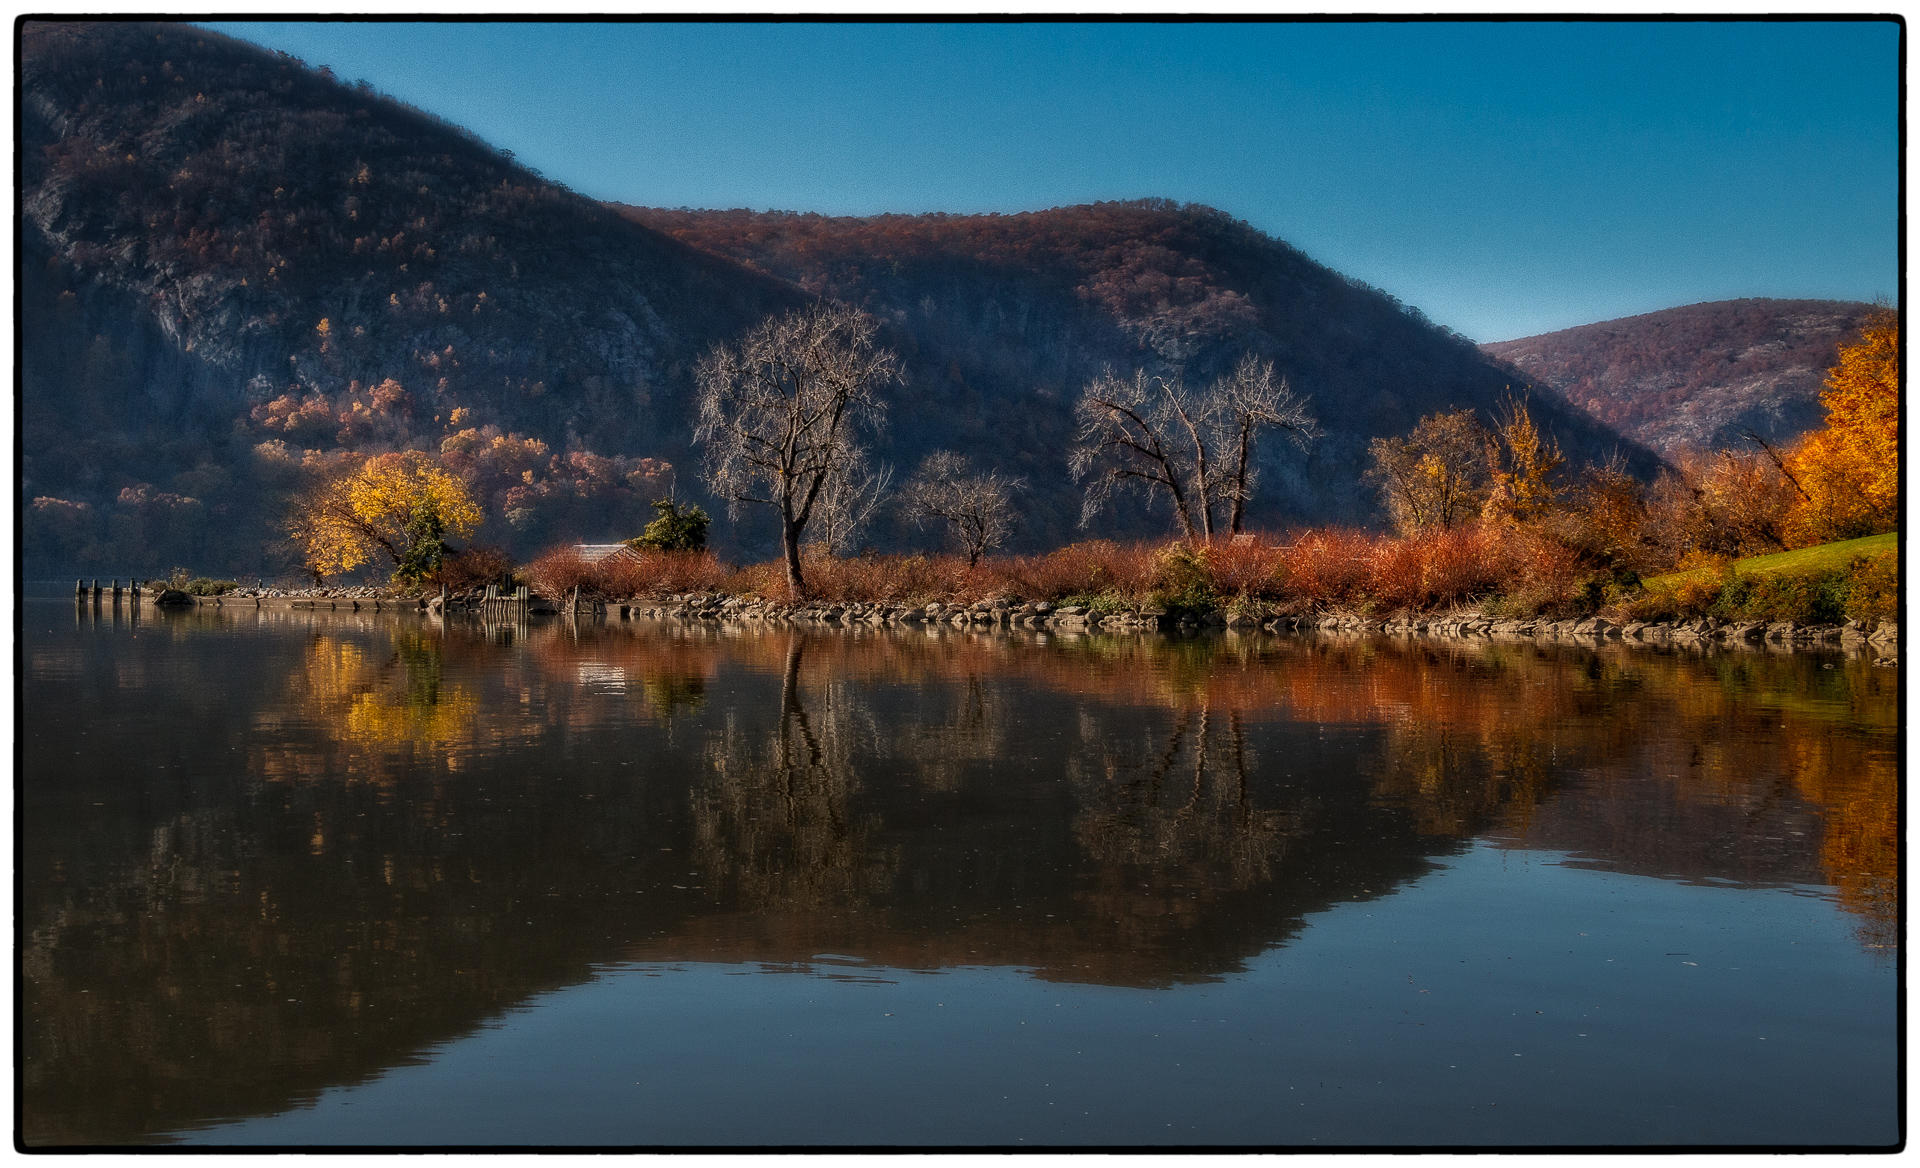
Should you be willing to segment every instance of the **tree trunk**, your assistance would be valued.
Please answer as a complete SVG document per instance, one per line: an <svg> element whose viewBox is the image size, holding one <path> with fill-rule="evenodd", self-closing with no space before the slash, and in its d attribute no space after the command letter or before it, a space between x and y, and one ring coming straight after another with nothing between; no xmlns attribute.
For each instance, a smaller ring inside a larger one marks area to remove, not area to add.
<svg viewBox="0 0 1920 1168"><path fill-rule="evenodd" d="M1195 541L1196 533L1189 505L1184 493L1178 484L1175 470L1163 460L1162 465L1167 476L1166 484L1177 516L1180 522L1185 539L1189 542Z"/></svg>
<svg viewBox="0 0 1920 1168"><path fill-rule="evenodd" d="M800 544L801 524L785 519L782 524L783 549L790 599L796 601L804 597L805 591L800 558Z"/></svg>
<svg viewBox="0 0 1920 1168"><path fill-rule="evenodd" d="M1244 506L1248 492L1247 485L1251 452L1251 426L1243 424L1240 430L1238 456L1231 482L1232 500L1230 515L1229 535L1241 534Z"/></svg>

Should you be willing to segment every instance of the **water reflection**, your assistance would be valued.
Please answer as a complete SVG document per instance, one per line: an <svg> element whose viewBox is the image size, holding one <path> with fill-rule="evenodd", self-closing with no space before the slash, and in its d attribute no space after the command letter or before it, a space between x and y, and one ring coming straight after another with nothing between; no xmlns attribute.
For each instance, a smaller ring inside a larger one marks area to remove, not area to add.
<svg viewBox="0 0 1920 1168"><path fill-rule="evenodd" d="M1830 886L1869 947L1893 945L1897 928L1897 684L1861 659L1665 654L1643 650L1246 638L1168 642L858 631L826 635L537 623L503 629L344 613L197 610L128 624L29 629L23 808L23 1128L30 1143L138 1141L227 1117L268 1112L377 1072L608 961L730 960L815 969L832 953L908 970L1011 965L1055 981L1153 987L1223 978L1295 936L1313 913L1387 894L1476 838L1570 853L1572 863L1696 882Z"/></svg>

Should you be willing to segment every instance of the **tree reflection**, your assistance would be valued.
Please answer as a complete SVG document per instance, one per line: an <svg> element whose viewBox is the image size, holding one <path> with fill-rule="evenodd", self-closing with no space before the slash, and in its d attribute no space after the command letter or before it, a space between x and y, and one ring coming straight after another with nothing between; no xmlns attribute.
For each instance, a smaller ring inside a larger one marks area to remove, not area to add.
<svg viewBox="0 0 1920 1168"><path fill-rule="evenodd" d="M1083 726L1082 751L1069 765L1080 807L1074 822L1075 838L1101 869L1103 888L1138 888L1143 872L1155 883L1169 883L1200 890L1241 890L1272 878L1274 865L1303 827L1303 811L1264 809L1255 804L1248 776L1258 757L1248 746L1240 712L1231 710L1222 720L1203 704L1176 712L1171 728L1145 751L1139 742L1115 742Z"/></svg>
<svg viewBox="0 0 1920 1168"><path fill-rule="evenodd" d="M776 727L770 732L746 732L735 719L708 746L705 774L691 802L698 867L724 896L769 909L809 908L870 898L885 892L898 861L898 847L878 847L871 841L879 819L854 807L860 784L856 760L871 756L878 729L845 685L828 684L813 696L810 714L799 674L807 642L799 633L788 635Z"/></svg>
<svg viewBox="0 0 1920 1168"><path fill-rule="evenodd" d="M755 633L532 623L505 645L460 627L370 621L353 614L228 616L157 622L161 635L30 648L22 789L23 1128L31 1139L136 1139L217 1116L271 1110L382 1069L539 991L588 977L598 962L639 959L806 962L827 951L913 969L1006 964L1059 980L1151 987L1223 977L1295 936L1307 915L1389 892L1475 839L1565 854L1567 863L1708 883L1831 885L1870 946L1898 943L1898 679L1866 662L1503 645L1428 646L1332 638L1088 639L1040 644L963 632ZM260 620L259 653L236 656L226 635L237 620Z"/></svg>

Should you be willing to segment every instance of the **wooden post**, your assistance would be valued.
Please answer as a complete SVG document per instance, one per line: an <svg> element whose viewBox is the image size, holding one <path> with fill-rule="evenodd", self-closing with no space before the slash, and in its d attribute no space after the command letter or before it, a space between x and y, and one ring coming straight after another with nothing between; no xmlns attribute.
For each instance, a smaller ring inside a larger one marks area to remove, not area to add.
<svg viewBox="0 0 1920 1168"><path fill-rule="evenodd" d="M84 579L76 579L76 598L83 598L86 594L86 588Z"/></svg>

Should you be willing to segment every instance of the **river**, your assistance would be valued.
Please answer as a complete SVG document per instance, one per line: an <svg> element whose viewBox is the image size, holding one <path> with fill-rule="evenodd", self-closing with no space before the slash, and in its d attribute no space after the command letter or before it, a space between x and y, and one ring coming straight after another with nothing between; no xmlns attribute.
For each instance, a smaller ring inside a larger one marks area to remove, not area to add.
<svg viewBox="0 0 1920 1168"><path fill-rule="evenodd" d="M1898 672L1857 655L1266 636L1056 638L947 630L808 632L553 621L501 626L386 614L242 609L89 613L66 600L23 601L20 820L21 1135L29 1146L593 1146L1886 1147L1899 1139Z"/></svg>

